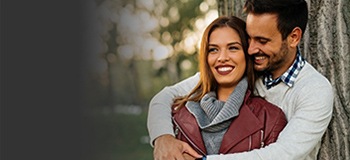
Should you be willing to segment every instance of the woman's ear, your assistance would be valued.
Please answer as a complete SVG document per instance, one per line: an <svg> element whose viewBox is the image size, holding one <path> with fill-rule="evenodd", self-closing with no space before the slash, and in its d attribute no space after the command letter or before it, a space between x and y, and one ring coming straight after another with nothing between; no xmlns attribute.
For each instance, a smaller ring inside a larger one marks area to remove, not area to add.
<svg viewBox="0 0 350 160"><path fill-rule="evenodd" d="M299 27L295 27L289 35L288 38L289 43L290 47L297 47L301 40L302 35L302 31Z"/></svg>

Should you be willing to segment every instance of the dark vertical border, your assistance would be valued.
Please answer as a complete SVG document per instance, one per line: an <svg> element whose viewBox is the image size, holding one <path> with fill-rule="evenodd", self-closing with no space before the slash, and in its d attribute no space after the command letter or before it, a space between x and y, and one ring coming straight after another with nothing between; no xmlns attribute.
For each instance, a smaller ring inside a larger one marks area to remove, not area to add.
<svg viewBox="0 0 350 160"><path fill-rule="evenodd" d="M0 159L7 160L29 159L44 160L71 160L83 159L81 138L82 132L82 107L80 101L81 64L83 59L83 45L81 35L84 27L81 20L84 15L80 6L85 2L78 0L61 0L57 1L39 0L15 0L1 0L0 10L1 18L1 32L0 36L1 42L1 55L0 59L1 71L0 81L1 107L0 113L1 123Z"/></svg>
<svg viewBox="0 0 350 160"><path fill-rule="evenodd" d="M0 0L0 159L5 159L5 152L6 154L5 145L5 135L4 131L5 127L5 119L4 108L5 104L4 89L4 74L5 66L4 57L5 47L4 49L5 43L4 44L5 34L4 30L5 18L5 8L3 7L4 1L2 0Z"/></svg>

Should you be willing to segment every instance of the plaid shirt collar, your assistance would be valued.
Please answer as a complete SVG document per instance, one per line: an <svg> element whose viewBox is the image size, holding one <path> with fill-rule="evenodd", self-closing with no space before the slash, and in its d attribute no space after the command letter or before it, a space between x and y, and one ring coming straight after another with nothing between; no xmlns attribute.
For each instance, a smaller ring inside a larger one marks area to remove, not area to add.
<svg viewBox="0 0 350 160"><path fill-rule="evenodd" d="M297 54L297 55L295 60L291 67L283 74L281 76L274 80L272 78L272 74L268 72L263 75L263 84L269 89L281 82L285 83L287 86L291 87L293 86L297 76L305 64L305 60L302 57L298 49Z"/></svg>

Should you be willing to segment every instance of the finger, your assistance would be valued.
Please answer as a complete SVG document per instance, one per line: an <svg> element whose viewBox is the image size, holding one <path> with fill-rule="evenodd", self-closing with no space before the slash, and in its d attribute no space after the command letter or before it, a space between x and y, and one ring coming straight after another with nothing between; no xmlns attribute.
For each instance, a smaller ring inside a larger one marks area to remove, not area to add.
<svg viewBox="0 0 350 160"><path fill-rule="evenodd" d="M176 160L185 160L185 159L182 154L176 154L175 157Z"/></svg>
<svg viewBox="0 0 350 160"><path fill-rule="evenodd" d="M192 156L187 153L183 153L183 155L185 159L186 160L195 160L196 158Z"/></svg>
<svg viewBox="0 0 350 160"><path fill-rule="evenodd" d="M203 156L199 154L186 143L184 143L183 148L184 151L182 152L185 152L192 156L196 158L200 158Z"/></svg>

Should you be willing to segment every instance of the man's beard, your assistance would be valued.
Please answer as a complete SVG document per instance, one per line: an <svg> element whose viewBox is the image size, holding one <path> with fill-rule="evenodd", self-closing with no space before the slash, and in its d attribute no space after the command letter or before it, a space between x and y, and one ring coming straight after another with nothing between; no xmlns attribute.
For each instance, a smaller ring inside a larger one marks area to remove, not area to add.
<svg viewBox="0 0 350 160"><path fill-rule="evenodd" d="M272 60L269 55L269 60L267 65L265 69L261 71L257 71L258 74L266 73L266 72L270 73L281 68L286 60L286 56L288 53L288 48L287 41L283 41L281 45L281 47L277 55L276 53Z"/></svg>

